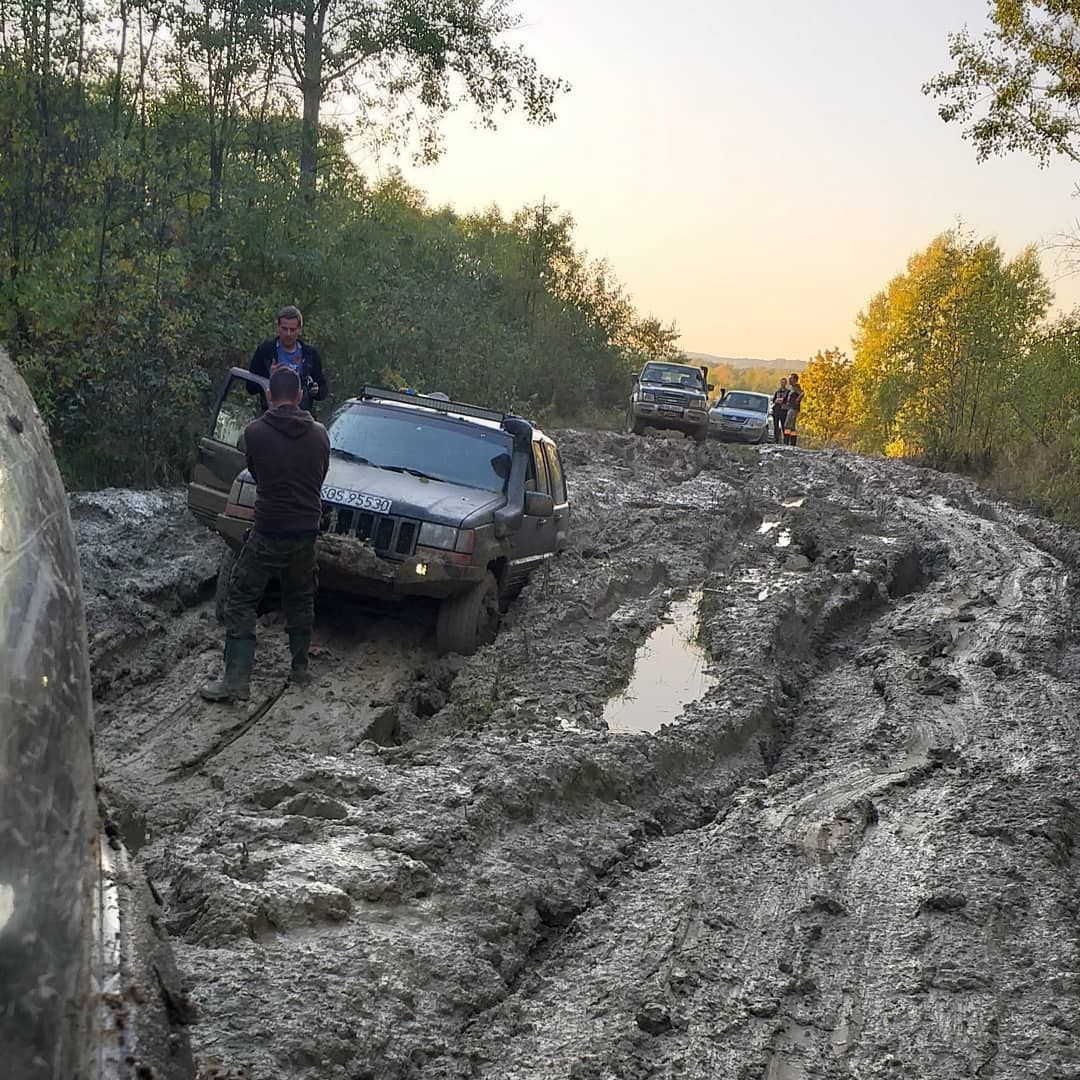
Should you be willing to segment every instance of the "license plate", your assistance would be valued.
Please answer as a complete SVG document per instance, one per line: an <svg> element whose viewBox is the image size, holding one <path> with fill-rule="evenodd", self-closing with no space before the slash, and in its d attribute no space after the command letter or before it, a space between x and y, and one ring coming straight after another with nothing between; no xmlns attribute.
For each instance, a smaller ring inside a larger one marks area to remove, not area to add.
<svg viewBox="0 0 1080 1080"><path fill-rule="evenodd" d="M322 499L325 501L385 514L390 512L392 503L390 499L383 497L378 497L364 493L325 485L322 489Z"/></svg>
<svg viewBox="0 0 1080 1080"><path fill-rule="evenodd" d="M661 405L658 410L663 413L681 414L683 410L677 407Z"/></svg>

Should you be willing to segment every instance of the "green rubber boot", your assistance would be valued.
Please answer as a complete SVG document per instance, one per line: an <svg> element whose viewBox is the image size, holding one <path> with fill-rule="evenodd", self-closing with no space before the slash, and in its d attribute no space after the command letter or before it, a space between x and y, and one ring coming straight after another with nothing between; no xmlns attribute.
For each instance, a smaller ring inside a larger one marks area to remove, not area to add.
<svg viewBox="0 0 1080 1080"><path fill-rule="evenodd" d="M291 666L289 678L290 684L300 687L305 687L310 684L311 678L308 667L308 658L311 636L310 631L290 630L288 635L291 658Z"/></svg>
<svg viewBox="0 0 1080 1080"><path fill-rule="evenodd" d="M215 702L247 701L250 697L250 681L254 658L256 642L254 637L246 638L226 637L224 660L224 673L221 679L207 684L201 688L200 693L205 700Z"/></svg>

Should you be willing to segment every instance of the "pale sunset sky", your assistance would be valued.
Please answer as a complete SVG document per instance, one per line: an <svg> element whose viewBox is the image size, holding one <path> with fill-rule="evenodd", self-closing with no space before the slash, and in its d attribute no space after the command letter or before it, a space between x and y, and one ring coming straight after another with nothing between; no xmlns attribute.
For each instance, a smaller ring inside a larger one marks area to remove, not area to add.
<svg viewBox="0 0 1080 1080"><path fill-rule="evenodd" d="M409 180L428 193L431 205L450 204L462 213L496 203L506 213L544 198L574 215L578 246L609 261L642 312L678 324L684 349L728 356L805 358L834 344L848 349L857 313L915 251L961 219L980 236L994 235L1009 256L1029 243L1044 244L1071 227L1080 210L1072 192L1079 175L1063 163L1041 171L1034 160L1020 155L979 164L957 126L943 124L920 85L948 65L947 35L965 25L980 30L987 25L987 0L827 0L754 4L715 0L517 0L524 25L517 35L545 72L568 79L574 88L557 103L558 120L550 127L531 127L516 115L501 119L497 132L479 130L466 110L445 121L445 156L433 167L399 162ZM1063 308L1080 302L1080 278L1064 275L1055 254L1042 257ZM394 161L366 159L362 167L376 173Z"/></svg>

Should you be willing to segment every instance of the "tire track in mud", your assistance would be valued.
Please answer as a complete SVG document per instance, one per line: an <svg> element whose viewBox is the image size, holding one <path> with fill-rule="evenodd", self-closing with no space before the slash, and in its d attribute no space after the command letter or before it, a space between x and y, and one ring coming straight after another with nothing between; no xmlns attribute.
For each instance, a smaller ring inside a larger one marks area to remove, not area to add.
<svg viewBox="0 0 1080 1080"><path fill-rule="evenodd" d="M999 880L981 864L952 867L929 822L967 816L950 798L987 711L980 694L989 685L1003 698L1008 661L979 662L1011 645L1043 657L1060 642L1060 603L1064 572L1050 560L1009 541L971 557L971 537L958 525L949 554L964 552L986 581L974 602L949 573L855 629L798 700L797 717L770 777L751 784L711 826L647 844L643 858L652 865L613 894L604 911L584 916L512 999L494 1013L484 1037L439 1076L588 1077L664 1075L766 1077L938 1075L1063 1075L1076 1066L1072 1049L1032 1065L1032 1015L1014 1016L994 987L1004 961L1023 972L1025 956L967 925L980 888L993 894ZM957 663L974 667L973 686L932 679ZM851 654L866 673L860 693L852 694ZM1036 627L1015 625L1033 596ZM932 631L913 649L909 630L920 623ZM970 619L972 605L992 608L991 618ZM997 702L994 712L1007 718L1015 700ZM1006 1073L1007 1047L1020 1049ZM1022 715L1032 707L1021 689ZM885 667L893 685L876 678ZM995 731L993 756L1003 754ZM1015 761L1031 749L1021 742Z"/></svg>
<svg viewBox="0 0 1080 1080"><path fill-rule="evenodd" d="M1041 1075L1002 1071L1014 1052L988 1035L989 1001L998 1001L998 1028L1047 1030L1041 1018L1006 1016L1000 991L977 982L973 926L1015 967L1027 946L1022 929L1011 944L1000 929L1036 907L1038 927L1061 929L1076 826L1066 803L1013 804L1000 790L1046 782L1046 755L1076 752L1061 706L1073 688L1053 673L1073 660L1062 637L1061 565L1016 537L1032 520L1008 509L973 520L951 479L840 455L700 449L665 439L567 435L563 443L575 496L574 542L567 556L525 590L496 646L466 661L435 661L423 630L347 620L325 628L317 688L305 698L288 691L266 717L178 784L138 783L135 753L158 741L160 762L178 763L182 726L165 741L152 698L116 704L102 731L111 771L153 825L142 859L166 895L181 962L203 1014L193 1033L202 1056L261 1077L372 1077L893 1076L914 1055L922 1077L965 1075L954 1046L966 1029L980 1075ZM705 585L701 634L722 682L675 725L652 736L611 736L598 721L605 701L628 679L636 648L662 617L674 590ZM159 681L159 701L173 709L218 659L200 653ZM1046 747L1033 746L1023 718L1042 703L1060 718ZM197 707L192 722L207 747L227 721ZM999 735L1016 718L1006 749L1015 777L1001 777ZM375 720L398 734L382 747L364 736ZM895 1016L913 1051L883 1024ZM271 640L267 667L288 663ZM1043 893L1008 874L1046 879Z"/></svg>

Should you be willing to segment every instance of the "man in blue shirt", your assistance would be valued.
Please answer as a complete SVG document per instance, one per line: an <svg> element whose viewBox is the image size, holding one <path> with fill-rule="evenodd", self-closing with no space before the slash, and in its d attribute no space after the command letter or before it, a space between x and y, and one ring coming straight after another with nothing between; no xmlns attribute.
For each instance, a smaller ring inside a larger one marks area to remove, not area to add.
<svg viewBox="0 0 1080 1080"><path fill-rule="evenodd" d="M328 382L322 367L321 358L317 349L300 337L303 325L303 318L299 309L291 304L279 310L277 321L277 338L264 340L256 350L250 364L250 372L268 378L275 367L283 366L295 371L300 380L303 393L301 408L310 411L312 400L324 400L328 393Z"/></svg>

